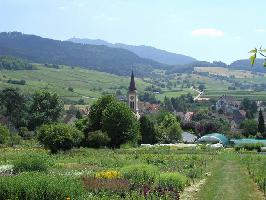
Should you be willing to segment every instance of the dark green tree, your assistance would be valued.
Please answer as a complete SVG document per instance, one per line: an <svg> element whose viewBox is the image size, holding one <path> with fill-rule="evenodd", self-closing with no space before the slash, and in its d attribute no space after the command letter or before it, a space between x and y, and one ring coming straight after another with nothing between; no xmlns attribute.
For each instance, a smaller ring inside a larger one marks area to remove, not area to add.
<svg viewBox="0 0 266 200"><path fill-rule="evenodd" d="M99 99L90 107L89 118L89 128L88 126L89 131L93 131L100 130L102 127L102 123L103 111L107 108L110 103L117 101L115 97L110 95L106 95L108 96L104 96Z"/></svg>
<svg viewBox="0 0 266 200"><path fill-rule="evenodd" d="M57 122L61 116L64 108L63 106L63 102L60 98L57 93L50 92L46 90L41 90L34 93L33 98L33 102L31 106L31 112L30 129L34 129L44 124L53 122Z"/></svg>
<svg viewBox="0 0 266 200"><path fill-rule="evenodd" d="M115 148L120 147L121 144L128 143L136 144L140 138L139 129L139 123L133 112L132 112L128 106L122 103L117 101L112 101L114 102L109 103L105 110L103 111L102 116L102 131L107 132L107 133L111 140L111 146Z"/></svg>
<svg viewBox="0 0 266 200"><path fill-rule="evenodd" d="M265 135L265 129L264 118L261 108L259 112L258 123L258 132L260 132L264 137Z"/></svg>
<svg viewBox="0 0 266 200"><path fill-rule="evenodd" d="M258 130L258 125L257 121L251 119L249 120L245 120L241 123L240 127L242 130L242 134L247 137L250 136L255 136Z"/></svg>
<svg viewBox="0 0 266 200"><path fill-rule="evenodd" d="M28 118L28 106L26 102L27 100L25 96L20 93L18 89L8 88L9 89L4 89L4 90L0 92L0 103L4 111L4 115L8 117L9 121L16 127L18 128L21 126L27 126Z"/></svg>
<svg viewBox="0 0 266 200"><path fill-rule="evenodd" d="M141 138L142 136L141 142L144 144L155 144L157 142L156 139L156 134L157 136L155 124L149 117L144 115L140 119L140 128Z"/></svg>

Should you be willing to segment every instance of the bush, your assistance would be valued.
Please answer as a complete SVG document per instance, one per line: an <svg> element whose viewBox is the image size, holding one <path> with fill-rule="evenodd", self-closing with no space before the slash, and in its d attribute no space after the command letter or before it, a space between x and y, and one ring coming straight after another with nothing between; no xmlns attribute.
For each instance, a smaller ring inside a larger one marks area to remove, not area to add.
<svg viewBox="0 0 266 200"><path fill-rule="evenodd" d="M48 199L59 200L64 200L68 197L71 199L87 199L85 196L85 192L82 185L80 181L69 177L63 176L53 176L40 173L26 173L16 176L0 176L0 200L13 199L19 199L42 200Z"/></svg>
<svg viewBox="0 0 266 200"><path fill-rule="evenodd" d="M0 144L6 144L6 143L8 140L10 135L9 131L6 126L0 124Z"/></svg>
<svg viewBox="0 0 266 200"><path fill-rule="evenodd" d="M159 182L159 186L163 188L172 190L175 189L179 191L185 190L184 189L185 187L187 182L187 178L183 175L177 172L166 172L161 174L160 175Z"/></svg>
<svg viewBox="0 0 266 200"><path fill-rule="evenodd" d="M110 144L110 139L107 134L106 132L103 132L99 130L99 131L92 132L88 133L88 137L86 142L86 146L90 147L97 148L108 146L109 142Z"/></svg>
<svg viewBox="0 0 266 200"><path fill-rule="evenodd" d="M121 170L122 176L126 179L130 181L133 186L149 185L153 185L156 181L159 171L157 167L153 165L143 164L134 164L136 165L131 165L123 167Z"/></svg>
<svg viewBox="0 0 266 200"><path fill-rule="evenodd" d="M261 143L250 143L248 144L242 144L235 147L235 150L238 151L242 149L249 151L251 151L255 150L259 152L260 152L262 147L263 147L263 144Z"/></svg>
<svg viewBox="0 0 266 200"><path fill-rule="evenodd" d="M21 142L21 137L16 133L14 134L10 134L10 137L8 139L8 143L7 141L8 146L14 147L12 146L19 145Z"/></svg>
<svg viewBox="0 0 266 200"><path fill-rule="evenodd" d="M37 131L37 137L41 144L43 144L46 148L50 149L52 153L55 153L61 150L63 151L68 150L76 146L79 146L83 138L83 134L78 130L75 127L59 123L54 124L42 125Z"/></svg>
<svg viewBox="0 0 266 200"><path fill-rule="evenodd" d="M14 167L13 169L14 173L28 172L35 171L42 172L46 172L48 168L48 166L47 157L41 154L28 154L20 156L17 160L16 159L13 163Z"/></svg>

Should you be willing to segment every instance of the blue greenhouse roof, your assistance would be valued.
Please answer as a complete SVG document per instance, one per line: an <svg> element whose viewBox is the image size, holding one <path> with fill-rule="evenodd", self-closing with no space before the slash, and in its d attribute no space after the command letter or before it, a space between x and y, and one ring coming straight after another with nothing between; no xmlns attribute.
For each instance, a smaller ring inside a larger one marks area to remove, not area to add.
<svg viewBox="0 0 266 200"><path fill-rule="evenodd" d="M218 141L224 145L225 145L229 144L229 140L228 139L225 135L218 133L211 133L213 134L209 134L205 135L198 139L198 142L213 142Z"/></svg>

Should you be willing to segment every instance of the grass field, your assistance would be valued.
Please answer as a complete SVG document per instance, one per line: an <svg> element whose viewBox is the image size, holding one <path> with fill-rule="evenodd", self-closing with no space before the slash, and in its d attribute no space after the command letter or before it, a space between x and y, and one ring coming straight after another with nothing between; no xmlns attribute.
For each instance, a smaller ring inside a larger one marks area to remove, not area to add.
<svg viewBox="0 0 266 200"><path fill-rule="evenodd" d="M99 97L104 93L102 92L114 94L119 89L126 94L130 79L129 77L124 77L113 75L106 73L89 70L78 68L63 67L59 69L46 68L41 65L36 65L38 70L3 71L1 71L0 80L0 88L14 87L18 87L23 91L27 93L31 93L35 90L43 88L48 88L58 93L61 97L73 100L77 100L82 98L87 101L90 102ZM143 91L148 84L137 78L136 81L137 87L139 91ZM6 81L10 79L21 80L21 79L26 80L26 85L20 85L10 84ZM72 92L67 89L71 87L75 90Z"/></svg>

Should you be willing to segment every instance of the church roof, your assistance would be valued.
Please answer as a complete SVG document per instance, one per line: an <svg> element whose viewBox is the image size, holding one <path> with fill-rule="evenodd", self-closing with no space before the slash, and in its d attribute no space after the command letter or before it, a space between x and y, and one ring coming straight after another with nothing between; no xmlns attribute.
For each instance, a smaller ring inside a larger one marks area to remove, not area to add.
<svg viewBox="0 0 266 200"><path fill-rule="evenodd" d="M134 78L134 74L132 70L130 85L129 87L129 91L135 91L136 90L136 86Z"/></svg>

